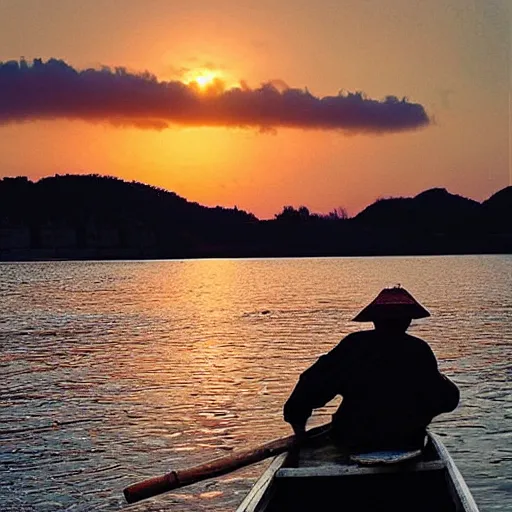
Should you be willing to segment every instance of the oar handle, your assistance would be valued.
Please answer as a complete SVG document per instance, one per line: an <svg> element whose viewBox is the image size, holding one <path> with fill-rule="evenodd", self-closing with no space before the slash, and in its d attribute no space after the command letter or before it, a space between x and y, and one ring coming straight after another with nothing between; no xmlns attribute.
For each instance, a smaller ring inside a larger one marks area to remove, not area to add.
<svg viewBox="0 0 512 512"><path fill-rule="evenodd" d="M128 503L132 503L210 478L222 475L248 465L282 453L291 449L292 447L307 441L316 436L326 433L330 427L330 423L309 430L302 439L298 439L293 435L275 440L250 450L246 450L187 469L175 471L139 482L125 488L123 492Z"/></svg>
<svg viewBox="0 0 512 512"><path fill-rule="evenodd" d="M176 472L173 471L167 474L151 478L134 484L124 489L123 493L128 503L132 503L164 493L180 487L181 485Z"/></svg>

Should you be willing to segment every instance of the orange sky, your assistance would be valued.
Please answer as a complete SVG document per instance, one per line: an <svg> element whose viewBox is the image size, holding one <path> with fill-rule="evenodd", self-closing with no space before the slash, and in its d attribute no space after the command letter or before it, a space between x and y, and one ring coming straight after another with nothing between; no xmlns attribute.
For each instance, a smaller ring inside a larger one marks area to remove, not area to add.
<svg viewBox="0 0 512 512"><path fill-rule="evenodd" d="M77 69L119 65L136 72L148 70L162 80L195 78L202 69L215 70L230 84L245 80L252 88L270 80L282 80L291 87L306 88L315 96L336 95L339 90L364 91L369 97L379 99L390 94L421 104L435 121L431 126L415 131L375 135L282 128L263 134L258 129L172 127L159 131L80 121L53 120L0 126L0 176L25 175L35 178L57 173L90 172L113 175L165 187L191 200L210 205L238 206L266 219L286 205L307 205L312 211L325 212L342 205L353 214L380 196L415 194L435 185L480 200L510 183L510 162L511 14L508 0L350 0L295 0L291 2L224 0L173 2L162 0L142 0L70 2L65 0L3 0L0 4L0 60L41 57L62 59Z"/></svg>

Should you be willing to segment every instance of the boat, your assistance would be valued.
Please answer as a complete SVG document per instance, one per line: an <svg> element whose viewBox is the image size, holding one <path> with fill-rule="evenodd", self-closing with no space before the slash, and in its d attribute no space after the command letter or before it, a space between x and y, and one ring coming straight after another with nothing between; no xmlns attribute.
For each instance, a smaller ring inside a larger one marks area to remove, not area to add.
<svg viewBox="0 0 512 512"><path fill-rule="evenodd" d="M327 511L360 512L378 511L401 512L478 512L478 508L467 485L449 453L438 435L428 432L423 450L412 452L379 452L358 456L350 456L335 445L324 435L302 447L278 455L272 459L270 465L254 485L239 507L236 512L317 512Z"/></svg>

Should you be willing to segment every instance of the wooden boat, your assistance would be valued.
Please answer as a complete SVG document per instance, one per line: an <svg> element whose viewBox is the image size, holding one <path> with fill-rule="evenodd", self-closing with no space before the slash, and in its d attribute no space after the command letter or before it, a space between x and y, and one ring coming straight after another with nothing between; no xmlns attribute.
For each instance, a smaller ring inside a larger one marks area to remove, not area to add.
<svg viewBox="0 0 512 512"><path fill-rule="evenodd" d="M379 464L362 464L371 462L372 454L358 463L334 445L324 436L293 452L283 453L273 458L271 464L254 486L239 507L236 512L301 512L341 511L348 512L404 511L411 512L478 512L474 499L449 453L437 435L429 433L423 450L402 455L403 461L386 463L398 458L396 454L383 453Z"/></svg>

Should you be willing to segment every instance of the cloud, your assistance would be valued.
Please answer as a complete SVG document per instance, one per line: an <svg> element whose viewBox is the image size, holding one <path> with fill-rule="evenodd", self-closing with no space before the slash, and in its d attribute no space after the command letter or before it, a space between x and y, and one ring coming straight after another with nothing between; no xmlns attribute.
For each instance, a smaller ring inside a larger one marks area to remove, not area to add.
<svg viewBox="0 0 512 512"><path fill-rule="evenodd" d="M392 96L380 100L370 99L360 92L339 94L334 96L316 97L307 90L289 87L282 81L267 82L255 89L242 82L240 86L229 88L218 78L202 90L196 83L187 84L180 81L160 81L148 72L132 73L123 68L109 68L76 70L62 60L52 59L45 62L36 58L31 64L24 60L0 63L0 124L37 120L76 119L92 122L107 122L119 126L134 126L143 129L163 129L173 125L202 126L253 127L265 130L287 127L306 129L340 130L351 133L386 133L417 129L429 124L430 120L422 105Z"/></svg>

